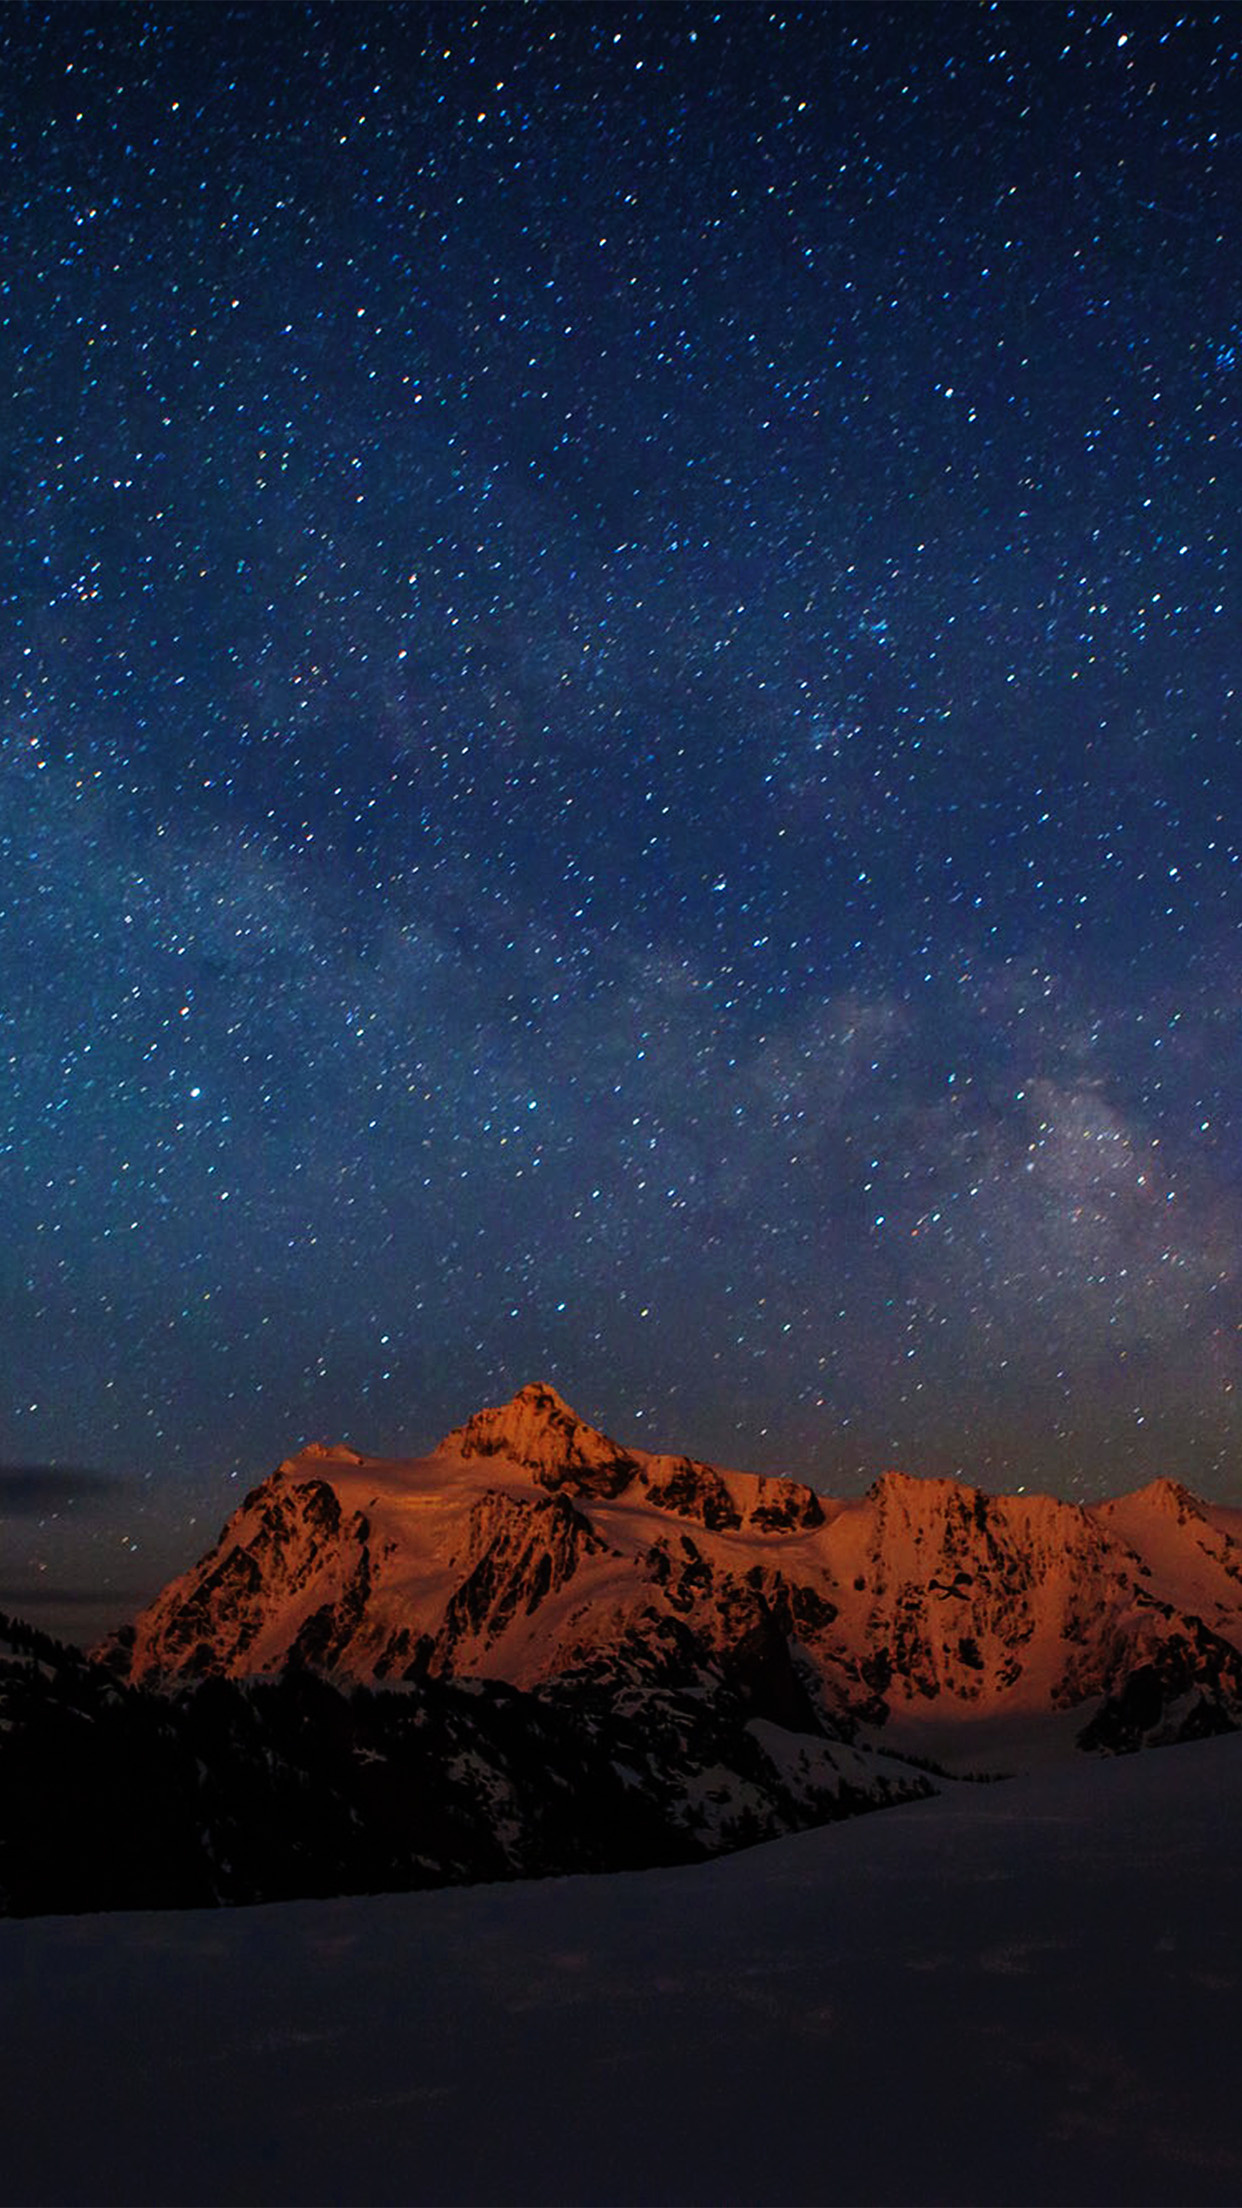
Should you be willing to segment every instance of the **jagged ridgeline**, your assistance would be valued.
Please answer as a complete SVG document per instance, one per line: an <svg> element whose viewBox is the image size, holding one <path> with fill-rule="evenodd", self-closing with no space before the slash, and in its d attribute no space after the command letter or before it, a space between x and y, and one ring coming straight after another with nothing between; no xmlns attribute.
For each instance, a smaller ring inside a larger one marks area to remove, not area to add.
<svg viewBox="0 0 1242 2208"><path fill-rule="evenodd" d="M9 1909L264 1898L691 1859L926 1791L928 1756L964 1772L1020 1763L1026 1742L1117 1751L1236 1726L1242 1707L1242 1513L1204 1505L1170 1481L1088 1509L1037 1496L992 1497L959 1483L886 1474L863 1499L835 1502L800 1484L622 1447L582 1421L550 1386L529 1385L504 1407L481 1411L422 1460L385 1460L315 1444L249 1493L209 1553L89 1661L53 1646L0 1644L6 1730L0 1737L0 1895ZM143 1834L111 1867L54 1836L88 1800L96 1829Z"/></svg>

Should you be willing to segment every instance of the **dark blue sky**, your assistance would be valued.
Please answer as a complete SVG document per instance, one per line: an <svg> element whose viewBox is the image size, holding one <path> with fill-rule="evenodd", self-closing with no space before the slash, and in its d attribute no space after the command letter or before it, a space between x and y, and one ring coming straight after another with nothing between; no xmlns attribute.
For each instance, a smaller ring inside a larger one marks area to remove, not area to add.
<svg viewBox="0 0 1242 2208"><path fill-rule="evenodd" d="M1242 374L1242 38L1236 13L1209 8L177 6L7 8L0 19L5 154L0 785L0 1462L59 1473L10 1483L13 1581L59 1578L86 1536L91 1572L160 1573L254 1474L312 1435L405 1452L536 1375L618 1435L856 1489L886 1463L1088 1496L1168 1471L1236 1500L1239 1291L1239 393ZM72 1498L64 1467L125 1477Z"/></svg>

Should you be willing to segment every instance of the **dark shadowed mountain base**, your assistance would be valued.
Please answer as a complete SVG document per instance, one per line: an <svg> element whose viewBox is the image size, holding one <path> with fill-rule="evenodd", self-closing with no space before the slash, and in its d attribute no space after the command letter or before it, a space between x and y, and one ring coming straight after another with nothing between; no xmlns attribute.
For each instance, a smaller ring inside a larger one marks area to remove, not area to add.
<svg viewBox="0 0 1242 2208"><path fill-rule="evenodd" d="M585 1680L527 1694L497 1681L425 1679L396 1691L337 1684L298 1664L263 1682L210 1678L169 1693L119 1683L105 1668L16 1621L0 1619L0 1915L234 1904L681 1863L929 1793L932 1781L903 1759L787 1729L785 1669L759 1651L704 1693L670 1675L627 1711L601 1686Z"/></svg>

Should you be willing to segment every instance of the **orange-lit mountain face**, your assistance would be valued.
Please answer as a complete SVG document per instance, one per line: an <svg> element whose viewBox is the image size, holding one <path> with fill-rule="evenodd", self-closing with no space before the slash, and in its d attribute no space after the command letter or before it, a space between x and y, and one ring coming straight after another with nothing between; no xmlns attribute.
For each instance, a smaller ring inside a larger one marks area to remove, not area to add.
<svg viewBox="0 0 1242 2208"><path fill-rule="evenodd" d="M933 1751L953 1764L1020 1761L1034 1738L1112 1749L1181 1738L1242 1723L1242 1512L1206 1506L1169 1480L1089 1509L1034 1495L992 1496L955 1482L885 1474L862 1500L835 1502L800 1484L622 1447L581 1420L550 1386L533 1384L502 1407L480 1411L422 1460L384 1460L317 1444L282 1464L232 1515L213 1550L165 1591L104 1653L135 1680L162 1684L214 1675L241 1678L308 1666L344 1682L382 1684L479 1677L546 1692L606 1688L615 1708L634 1710L653 1690L726 1687L760 1719L800 1733Z"/></svg>

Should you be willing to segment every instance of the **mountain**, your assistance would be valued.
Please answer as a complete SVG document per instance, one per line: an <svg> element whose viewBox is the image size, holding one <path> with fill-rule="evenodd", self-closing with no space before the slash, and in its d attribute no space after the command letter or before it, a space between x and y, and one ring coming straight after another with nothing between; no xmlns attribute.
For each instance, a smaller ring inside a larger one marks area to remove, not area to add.
<svg viewBox="0 0 1242 2208"><path fill-rule="evenodd" d="M808 1738L972 1758L1040 1729L1094 1748L1127 1748L1242 1724L1242 1511L1208 1507L1170 1480L1090 1508L1033 1495L993 1496L959 1482L885 1473L860 1500L832 1500L799 1483L621 1446L582 1420L548 1384L529 1384L504 1406L479 1411L424 1459L387 1460L317 1443L288 1460L246 1497L212 1549L102 1651L117 1674L148 1683L277 1675L291 1665L371 1687L434 1680L493 1680L555 1701L570 1694L631 1718L660 1694L730 1695L748 1719Z"/></svg>
<svg viewBox="0 0 1242 2208"><path fill-rule="evenodd" d="M0 1913L185 1905L348 1893L687 1862L936 1791L958 1774L990 1776L1074 1747L1110 1753L1242 1727L1242 1512L1206 1506L1171 1480L1090 1508L888 1472L859 1500L832 1500L799 1483L617 1445L541 1383L471 1418L424 1459L388 1460L318 1443L285 1462L242 1501L211 1550L91 1658L0 1618Z"/></svg>

